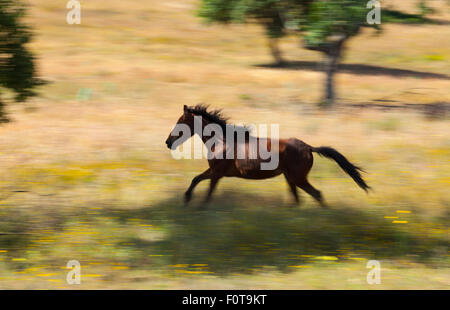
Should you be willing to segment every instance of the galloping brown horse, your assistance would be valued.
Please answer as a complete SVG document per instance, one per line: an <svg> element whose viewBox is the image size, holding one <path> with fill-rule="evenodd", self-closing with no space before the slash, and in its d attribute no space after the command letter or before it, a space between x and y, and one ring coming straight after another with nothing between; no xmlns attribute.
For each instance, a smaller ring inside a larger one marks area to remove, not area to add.
<svg viewBox="0 0 450 310"><path fill-rule="evenodd" d="M274 170L261 170L261 163L268 161L261 158L249 157L246 151L246 157L241 159L236 156L236 150L240 147L236 144L241 143L245 150L249 150L249 134L244 141L234 141L234 154L231 158L227 156L214 156L208 159L209 165L208 169L194 178L185 195L185 203L189 202L195 187L203 180L210 179L210 187L205 201L209 200L219 180L223 177L238 177L248 179L262 179L269 178L284 174L296 202L299 202L297 187L301 188L325 207L321 193L308 182L307 176L313 164L313 151L325 157L335 160L340 167L356 182L358 186L367 192L370 188L364 181L359 172L363 170L349 162L341 153L330 147L313 147L295 138L274 140L266 138L255 137L256 141L267 145L267 150L278 152L278 163ZM188 126L190 130L190 135L185 134L181 137L173 130L165 142L168 148L174 149L195 134L199 134L205 144L211 137L202 134L205 127L210 124L215 124L224 130L223 144L218 148L214 149L214 154L225 154L227 150L225 135L227 125L227 119L223 117L220 110L208 111L208 106L200 105L189 107L185 105L183 113L179 119L177 125L183 124ZM201 132L196 132L195 116L201 116Z"/></svg>

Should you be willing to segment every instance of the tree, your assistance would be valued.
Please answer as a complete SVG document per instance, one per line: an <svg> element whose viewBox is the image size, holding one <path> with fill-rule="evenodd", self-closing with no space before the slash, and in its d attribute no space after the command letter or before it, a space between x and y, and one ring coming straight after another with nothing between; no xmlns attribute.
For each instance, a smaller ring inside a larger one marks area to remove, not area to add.
<svg viewBox="0 0 450 310"><path fill-rule="evenodd" d="M325 85L325 95L322 102L324 106L330 106L335 102L336 94L335 96L334 78L347 41L358 34L362 27L371 27L381 31L380 25L375 23L371 24L367 21L371 11L376 8L375 4L379 1L357 0L315 0L309 7L308 13L305 18L305 22L301 25L304 42L304 47L308 49L318 51L324 54L324 70L326 74ZM415 14L405 13L400 11L384 9L382 19L383 23L402 23L421 24L428 23L432 25L433 21L423 16L433 11L426 6L425 0L420 0L417 5L421 10L421 14Z"/></svg>
<svg viewBox="0 0 450 310"><path fill-rule="evenodd" d="M277 64L281 65L284 61L280 50L278 46L278 39L286 35L290 22L296 19L291 18L294 12L299 12L306 11L309 4L314 0L219 0L202 0L198 14L208 22L226 23L258 23L264 27L268 38L268 45L273 56ZM293 28L298 30L298 26Z"/></svg>
<svg viewBox="0 0 450 310"><path fill-rule="evenodd" d="M325 87L325 96L322 102L325 106L333 105L335 99L335 95L334 78L346 41L359 33L362 27L373 27L378 28L378 24L369 25L367 22L367 15L369 11L366 6L368 0L316 0L311 5L309 12L306 17L306 21L302 27L305 48L312 50L318 51L324 54L324 69L326 74Z"/></svg>
<svg viewBox="0 0 450 310"><path fill-rule="evenodd" d="M334 77L346 41L351 37L356 35L362 26L369 26L366 21L366 16L369 11L366 6L368 0L202 0L199 12L200 16L211 22L227 23L234 22L257 22L265 27L273 56L280 65L283 61L275 40L285 35L287 29L292 29L296 32L303 35L305 43L305 48L321 52L325 55L324 66L326 74L326 87L324 103L331 104L335 100Z"/></svg>
<svg viewBox="0 0 450 310"><path fill-rule="evenodd" d="M324 56L323 66L326 74L325 83L325 95L322 101L324 107L334 104L336 98L334 82L334 78L346 44L349 39L359 34L362 27L371 27L381 31L380 25L376 23L369 23L368 18L378 2L373 0L227 0L202 0L200 8L199 15L208 21L224 23L237 22L256 22L263 25L266 29L266 33L269 38L279 38L286 34L288 28L303 36L304 47L308 49L321 52ZM421 14L411 14L395 10L383 9L382 22L414 24L433 23L433 20L426 18L425 14L432 11L425 4L426 0L419 0L418 6L421 10ZM279 63L282 62L281 54L275 44L272 44L272 53Z"/></svg>
<svg viewBox="0 0 450 310"><path fill-rule="evenodd" d="M32 88L42 83L36 76L35 63L35 59L32 53L26 48L26 44L31 40L31 34L29 28L20 22L24 14L23 6L20 2L12 0L0 0L0 89L9 89L13 91L15 95L15 100L21 102L32 96L36 95ZM0 97L0 121L7 121L4 111L3 102Z"/></svg>

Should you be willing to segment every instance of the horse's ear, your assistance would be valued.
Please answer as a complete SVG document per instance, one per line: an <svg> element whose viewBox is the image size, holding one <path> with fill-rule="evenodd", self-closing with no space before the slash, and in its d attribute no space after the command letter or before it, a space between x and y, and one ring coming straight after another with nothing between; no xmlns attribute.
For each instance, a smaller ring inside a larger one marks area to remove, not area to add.
<svg viewBox="0 0 450 310"><path fill-rule="evenodd" d="M187 111L187 107L188 109L187 105L184 105L184 113L188 112Z"/></svg>

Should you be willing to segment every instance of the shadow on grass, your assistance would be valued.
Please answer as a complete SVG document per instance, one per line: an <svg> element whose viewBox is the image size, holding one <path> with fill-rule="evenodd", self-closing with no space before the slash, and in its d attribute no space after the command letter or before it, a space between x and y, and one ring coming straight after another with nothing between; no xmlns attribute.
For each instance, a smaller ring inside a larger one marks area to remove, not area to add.
<svg viewBox="0 0 450 310"><path fill-rule="evenodd" d="M135 209L123 208L103 208L93 214L92 208L50 209L31 212L18 210L0 211L0 250L8 252L2 254L15 269L30 267L37 264L60 265L62 261L67 262L65 250L84 259L83 260L103 263L119 262L138 269L162 270L166 269L192 273L207 271L220 275L252 272L263 266L270 266L282 271L289 271L301 266L310 266L322 261L340 262L351 258L374 259L398 259L429 264L438 267L447 254L449 243L443 234L432 234L431 231L446 229L450 214L425 220L418 215L410 214L409 224L393 224L391 219L383 218L386 211L372 208L368 210L355 206L337 205L324 210L311 200L304 200L309 203L301 207L285 203L281 197L267 197L249 194L224 192L220 195L215 195L212 202L205 208L199 202L184 206L181 197L175 197L156 204ZM78 229L80 242L70 245L71 239L67 239L67 243L47 243L39 239L62 239L58 236L60 232L72 233L74 228ZM32 255L25 261L14 262L14 258L26 257L29 251L40 254L38 261ZM87 226L75 226L79 222L91 223ZM85 235L87 230L94 230L95 234ZM198 193L197 200L204 198ZM58 247L65 247L63 253Z"/></svg>
<svg viewBox="0 0 450 310"><path fill-rule="evenodd" d="M442 79L450 79L450 76L443 74L402 69L384 67L372 65L358 64L339 64L338 71L339 72L362 75L387 75L397 77L431 78ZM289 70L303 70L320 72L324 71L322 63L313 61L285 61L282 65L274 64L261 64L255 66L257 67Z"/></svg>
<svg viewBox="0 0 450 310"><path fill-rule="evenodd" d="M140 254L134 257L131 265L142 266L148 264L153 265L157 259L163 265L207 265L209 271L224 275L236 272L248 273L261 266L272 266L281 271L293 270L292 266L309 265L325 260L344 260L354 256L370 259L383 259L398 258L415 261L432 263L434 257L441 252L445 254L448 248L448 241L426 235L412 235L411 228L392 223L392 220L385 219L380 211L368 211L342 206L322 210L319 206L295 207L290 208L279 199L267 199L250 195L225 193L216 196L206 209L201 209L199 204L194 204L184 207L180 199L171 199L150 207L133 210L121 210L114 213L122 223L129 223L129 219L138 218L148 224L162 227L164 233L162 238L154 240L137 237L128 241Z"/></svg>

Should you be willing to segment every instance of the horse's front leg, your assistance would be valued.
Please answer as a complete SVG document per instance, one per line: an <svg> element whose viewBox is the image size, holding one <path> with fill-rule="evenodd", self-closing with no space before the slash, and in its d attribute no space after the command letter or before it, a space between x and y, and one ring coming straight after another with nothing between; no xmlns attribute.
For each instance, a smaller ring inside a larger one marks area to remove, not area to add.
<svg viewBox="0 0 450 310"><path fill-rule="evenodd" d="M224 177L228 166L228 161L224 160L223 161L219 161L215 163L215 164L212 171L211 169L210 180L211 178L209 189L206 197L205 198L205 203L209 202L210 199L214 191L219 180L223 177Z"/></svg>
<svg viewBox="0 0 450 310"><path fill-rule="evenodd" d="M205 203L209 202L210 199L214 190L215 189L218 182L220 178L221 177L212 176L214 177L211 177L210 185L209 190L206 197L205 198Z"/></svg>
<svg viewBox="0 0 450 310"><path fill-rule="evenodd" d="M185 193L185 203L187 203L191 200L192 194L192 192L197 185L203 180L211 178L211 169L208 169L201 174L193 178L191 184L188 189Z"/></svg>

